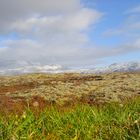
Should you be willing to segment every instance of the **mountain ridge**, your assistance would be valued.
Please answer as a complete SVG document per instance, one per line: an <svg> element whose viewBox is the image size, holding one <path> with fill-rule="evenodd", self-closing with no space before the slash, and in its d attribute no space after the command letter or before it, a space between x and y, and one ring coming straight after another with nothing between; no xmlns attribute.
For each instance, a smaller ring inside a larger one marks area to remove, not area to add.
<svg viewBox="0 0 140 140"><path fill-rule="evenodd" d="M42 65L38 63L32 63L24 61L21 62L19 61L15 62L13 64L9 62L10 63L1 64L0 62L0 75L14 75L18 74L35 73L61 73L70 72L87 73L103 73L120 72L131 72L140 71L140 62L136 62L118 63L114 63L108 66L102 67L97 67L86 69L73 69L66 67L64 67L60 65L53 65L55 64L47 65Z"/></svg>

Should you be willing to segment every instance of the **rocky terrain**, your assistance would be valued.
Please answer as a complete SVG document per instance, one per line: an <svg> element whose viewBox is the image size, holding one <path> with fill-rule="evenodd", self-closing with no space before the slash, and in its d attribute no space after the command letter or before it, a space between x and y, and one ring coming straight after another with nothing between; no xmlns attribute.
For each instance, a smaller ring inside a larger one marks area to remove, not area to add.
<svg viewBox="0 0 140 140"><path fill-rule="evenodd" d="M140 96L140 72L130 73L121 73L115 72L117 73L103 74L98 75L96 74L84 74L74 73L52 74L29 74L17 76L0 76L0 105L1 111L5 110L10 111L23 109L25 106L29 106L42 108L48 105L52 105L67 106L72 105L76 103L83 103L92 105L97 104L97 105L106 103L111 101L116 102L116 101L121 103L123 100L131 98L135 96Z"/></svg>

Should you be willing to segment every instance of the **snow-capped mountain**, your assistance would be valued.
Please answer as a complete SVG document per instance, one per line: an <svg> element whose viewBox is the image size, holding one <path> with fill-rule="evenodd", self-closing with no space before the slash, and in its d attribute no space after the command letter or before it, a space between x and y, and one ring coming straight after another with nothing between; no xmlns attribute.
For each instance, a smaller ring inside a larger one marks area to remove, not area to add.
<svg viewBox="0 0 140 140"><path fill-rule="evenodd" d="M119 72L129 72L140 71L140 62L130 62L126 63L114 63L108 66L104 67L98 67L85 71L87 73L104 73Z"/></svg>
<svg viewBox="0 0 140 140"><path fill-rule="evenodd" d="M136 62L133 62L129 63L125 63L119 64L115 63L110 65L108 68L109 70L114 72L117 71L130 71L128 72L135 71L139 71L140 69L140 63Z"/></svg>
<svg viewBox="0 0 140 140"><path fill-rule="evenodd" d="M10 75L30 73L57 73L70 72L87 73L103 73L120 72L127 72L140 71L140 62L136 62L122 63L115 63L105 67L98 67L87 69L72 69L65 67L64 67L60 65L43 65L38 63L34 63L23 61L9 61L5 63L0 62L0 75Z"/></svg>

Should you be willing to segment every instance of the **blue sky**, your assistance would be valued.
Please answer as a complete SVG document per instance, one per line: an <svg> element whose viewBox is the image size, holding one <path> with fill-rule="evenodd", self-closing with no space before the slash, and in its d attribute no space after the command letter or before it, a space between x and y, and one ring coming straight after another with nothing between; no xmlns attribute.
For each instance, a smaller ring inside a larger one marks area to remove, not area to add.
<svg viewBox="0 0 140 140"><path fill-rule="evenodd" d="M21 0L19 3L19 0L12 0L10 1L6 0L0 2L0 62L7 63L5 62L10 60L24 62L28 61L37 64L39 63L45 65L54 64L58 64L67 66L72 67L82 67L100 65L107 65L112 63L116 63L132 61L140 61L140 1L138 0L76 0L59 0L59 4L57 0L51 0L53 1L45 0L41 4L39 0Z"/></svg>
<svg viewBox="0 0 140 140"><path fill-rule="evenodd" d="M121 37L123 36L112 36L111 39L107 38L104 35L103 37L103 32L108 30L111 29L116 29L122 26L127 19L129 15L127 14L125 14L125 12L136 7L138 6L136 5L140 5L140 1L138 0L116 0L118 1L114 0L96 0L96 4L95 5L91 4L93 6L90 8L95 8L104 13L105 13L105 15L99 24L97 24L97 28L93 32L91 29L89 36L90 34L91 39L94 39L98 41L96 42L102 45L106 44L108 45L112 44L113 45L117 43L123 42L124 38ZM140 17L139 15L139 19L140 21ZM98 40L102 40L101 42ZM97 39L94 38L98 37L97 38Z"/></svg>
<svg viewBox="0 0 140 140"><path fill-rule="evenodd" d="M105 36L104 33L111 29L116 30L122 27L123 26L125 26L125 21L128 20L129 16L136 15L138 19L138 22L140 22L140 13L139 12L137 13L127 14L128 11L137 7L139 7L140 9L140 1L138 0L115 0L105 0L107 1L101 0L95 0L97 1L92 2L94 1L87 2L88 3L87 5L91 8L96 8L106 14L99 24L97 24L95 31L94 29L89 32L89 38L94 41L94 42L100 46L115 46L123 44L125 44L125 41L131 40L131 38L127 36L127 32L126 34L125 32L123 36L119 34L110 36L108 37ZM109 58L105 58L106 62L107 63L111 63L116 62L120 63L121 62L136 61L140 61L140 52L134 51L135 52L130 52L126 54L120 55L113 57ZM140 28L137 30L133 30L133 31L138 33L139 36L140 34Z"/></svg>

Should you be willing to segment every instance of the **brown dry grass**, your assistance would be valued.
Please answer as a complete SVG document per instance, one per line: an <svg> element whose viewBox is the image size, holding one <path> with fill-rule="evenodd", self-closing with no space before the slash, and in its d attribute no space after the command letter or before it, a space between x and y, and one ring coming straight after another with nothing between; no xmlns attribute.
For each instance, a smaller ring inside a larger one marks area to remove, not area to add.
<svg viewBox="0 0 140 140"><path fill-rule="evenodd" d="M140 95L140 73L116 73L96 75L94 74L87 74L69 73L64 74L30 74L18 76L10 76L0 77L0 109L1 107L0 113L5 111L10 112L18 112L23 111L26 107L30 107L34 110L43 110L47 106L55 105L56 106L65 108L71 106L73 106L78 103L80 104L99 105L112 101L122 102L127 99Z"/></svg>

